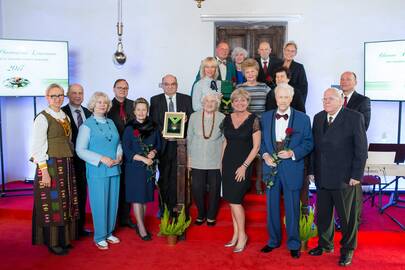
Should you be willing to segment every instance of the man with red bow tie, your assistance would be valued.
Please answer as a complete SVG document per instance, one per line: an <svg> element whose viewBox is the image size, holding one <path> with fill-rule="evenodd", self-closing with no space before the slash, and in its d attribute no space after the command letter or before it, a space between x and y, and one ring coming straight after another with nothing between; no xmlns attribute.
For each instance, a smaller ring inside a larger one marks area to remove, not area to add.
<svg viewBox="0 0 405 270"><path fill-rule="evenodd" d="M282 189L284 197L287 237L287 246L293 258L300 258L300 253L301 241L299 235L300 199L300 190L303 184L304 172L304 158L313 150L313 141L310 120L307 115L290 107L291 102L294 94L294 89L287 84L281 83L275 89L275 96L277 104L277 109L263 113L261 118L262 138L260 153L264 161L263 168L263 180L266 184L267 210L267 219L268 231L270 238L268 242L260 251L264 253L268 253L279 247L281 243L280 196Z"/></svg>

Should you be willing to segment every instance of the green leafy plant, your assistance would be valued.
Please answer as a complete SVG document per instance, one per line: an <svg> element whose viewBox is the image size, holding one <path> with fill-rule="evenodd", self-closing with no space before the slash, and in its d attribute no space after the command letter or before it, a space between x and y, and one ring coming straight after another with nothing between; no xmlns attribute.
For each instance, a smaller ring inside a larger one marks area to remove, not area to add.
<svg viewBox="0 0 405 270"><path fill-rule="evenodd" d="M159 226L161 235L174 235L178 236L182 235L189 226L191 223L191 218L188 219L190 220L186 220L185 212L185 208L183 207L180 213L177 217L173 218L170 218L168 209L165 207L164 213Z"/></svg>
<svg viewBox="0 0 405 270"><path fill-rule="evenodd" d="M318 233L316 224L314 223L315 215L315 210L314 206L308 206L308 211L305 211L308 213L304 213L302 209L302 204L300 203L300 211L299 230L300 240L306 242L304 241L308 241L311 238L316 237ZM284 216L284 224L286 224L286 219Z"/></svg>
<svg viewBox="0 0 405 270"><path fill-rule="evenodd" d="M317 227L314 222L315 215L314 212L314 207L312 206L308 206L308 214L303 214L303 212L301 209L300 214L299 229L300 237L301 241L307 241L311 238L317 236Z"/></svg>

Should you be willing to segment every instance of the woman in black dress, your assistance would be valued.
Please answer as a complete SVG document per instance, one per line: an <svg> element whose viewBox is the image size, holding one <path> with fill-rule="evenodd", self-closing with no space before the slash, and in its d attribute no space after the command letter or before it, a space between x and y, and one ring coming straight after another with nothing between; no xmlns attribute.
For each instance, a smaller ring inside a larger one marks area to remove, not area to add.
<svg viewBox="0 0 405 270"><path fill-rule="evenodd" d="M223 124L225 139L223 146L222 166L223 194L224 199L229 202L231 210L234 230L232 240L225 245L225 247L231 247L235 246L234 252L240 252L244 250L248 239L245 229L245 214L242 204L244 196L250 187L250 179L252 172L252 168L251 164L259 151L261 136L259 120L255 115L247 111L250 100L249 94L246 90L239 88L234 91L231 96L232 107L234 112L225 118Z"/></svg>

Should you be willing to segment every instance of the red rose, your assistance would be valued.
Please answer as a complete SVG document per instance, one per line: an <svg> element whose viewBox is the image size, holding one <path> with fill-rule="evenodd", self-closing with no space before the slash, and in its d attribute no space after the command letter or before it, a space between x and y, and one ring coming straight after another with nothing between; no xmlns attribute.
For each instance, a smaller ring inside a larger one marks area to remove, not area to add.
<svg viewBox="0 0 405 270"><path fill-rule="evenodd" d="M291 127L287 128L286 127L285 134L286 132L286 136L291 136L292 135L294 131L293 128L289 128Z"/></svg>
<svg viewBox="0 0 405 270"><path fill-rule="evenodd" d="M234 75L232 78L232 82L236 82L236 77Z"/></svg>
<svg viewBox="0 0 405 270"><path fill-rule="evenodd" d="M136 137L139 137L140 135L140 133L138 129L136 129L133 131L133 135Z"/></svg>

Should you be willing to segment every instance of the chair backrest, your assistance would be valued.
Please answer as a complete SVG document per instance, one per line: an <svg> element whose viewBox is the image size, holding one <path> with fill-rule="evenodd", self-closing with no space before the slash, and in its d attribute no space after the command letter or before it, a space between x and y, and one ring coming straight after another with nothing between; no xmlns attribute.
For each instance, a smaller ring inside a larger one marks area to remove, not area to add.
<svg viewBox="0 0 405 270"><path fill-rule="evenodd" d="M369 151L368 154L367 164L394 164L396 153L397 152L387 152L373 151Z"/></svg>

